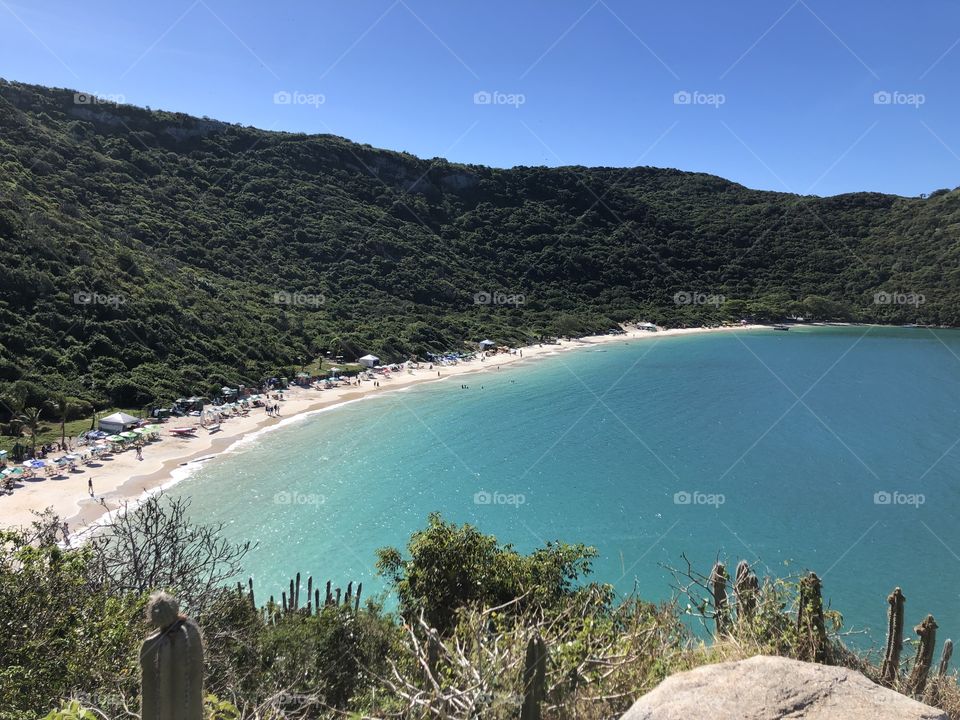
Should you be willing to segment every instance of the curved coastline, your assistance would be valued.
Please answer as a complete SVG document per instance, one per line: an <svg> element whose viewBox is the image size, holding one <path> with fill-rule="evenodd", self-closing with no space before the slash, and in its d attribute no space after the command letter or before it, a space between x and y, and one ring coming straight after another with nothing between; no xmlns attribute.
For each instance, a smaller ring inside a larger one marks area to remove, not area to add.
<svg viewBox="0 0 960 720"><path fill-rule="evenodd" d="M229 420L222 435L198 437L187 441L165 436L161 443L146 446L146 467L132 463L132 454L123 454L104 462L118 465L89 468L84 472L60 481L46 479L16 489L14 494L0 499L0 526L9 527L29 524L33 512L50 507L69 523L72 537L80 539L126 508L134 507L152 494L172 487L189 478L203 462L237 452L265 434L357 402L407 390L420 384L445 382L454 377L486 371L493 367L507 367L541 360L563 352L616 342L648 341L707 333L767 330L767 325L750 325L713 328L688 328L651 332L631 329L624 335L599 335L564 341L554 345L523 347L524 356L513 354L489 358L487 364L475 361L440 368L441 376L435 377L432 370L424 369L388 381L397 385L377 388L371 384L330 391L319 391L296 388L290 392L280 411L292 413L279 419L262 414ZM96 498L89 497L82 486L88 477L94 480ZM62 491L66 483L78 482L73 500ZM159 458L154 458L151 449L159 450Z"/></svg>

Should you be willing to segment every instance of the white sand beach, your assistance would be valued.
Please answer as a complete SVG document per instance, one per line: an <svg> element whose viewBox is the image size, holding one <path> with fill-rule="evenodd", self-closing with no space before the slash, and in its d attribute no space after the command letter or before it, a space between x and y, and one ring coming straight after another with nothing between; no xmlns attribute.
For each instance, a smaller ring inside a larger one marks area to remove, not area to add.
<svg viewBox="0 0 960 720"><path fill-rule="evenodd" d="M430 369L427 364L407 373L394 372L390 379L381 379L379 388L367 380L360 385L321 390L293 387L285 391L279 417L268 416L263 408L255 408L248 416L232 418L222 424L220 432L209 435L202 429L193 437L174 437L169 428L187 425L192 418L173 418L162 427L161 439L144 446L142 460L131 450L98 459L90 466L81 466L64 477L24 479L11 495L0 496L0 527L14 527L30 524L34 512L50 508L68 522L74 534L111 512L171 482L174 470L184 464L214 457L250 434L300 414L325 408L371 394L383 393L425 382L445 382L462 375L502 368L567 351L608 343L655 342L669 337L701 333L746 331L766 326L750 325L732 327L675 329L656 332L630 329L623 335L602 335L562 341L558 344L523 347L521 353L500 353L482 362L478 359ZM94 496L88 495L88 483L92 479Z"/></svg>

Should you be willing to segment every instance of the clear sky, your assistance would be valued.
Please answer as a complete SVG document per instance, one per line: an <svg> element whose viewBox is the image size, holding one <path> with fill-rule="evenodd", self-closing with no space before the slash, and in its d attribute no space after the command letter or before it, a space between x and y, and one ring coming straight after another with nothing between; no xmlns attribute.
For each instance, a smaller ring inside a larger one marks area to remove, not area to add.
<svg viewBox="0 0 960 720"><path fill-rule="evenodd" d="M709 172L753 187L825 195L864 189L912 195L960 185L960 4L953 0L774 0L655 2L640 0L329 0L258 2L247 0L83 0L0 0L0 75L6 79L78 89L140 105L185 112L270 129L338 134L356 141L415 154L504 167L516 165L651 165Z"/></svg>

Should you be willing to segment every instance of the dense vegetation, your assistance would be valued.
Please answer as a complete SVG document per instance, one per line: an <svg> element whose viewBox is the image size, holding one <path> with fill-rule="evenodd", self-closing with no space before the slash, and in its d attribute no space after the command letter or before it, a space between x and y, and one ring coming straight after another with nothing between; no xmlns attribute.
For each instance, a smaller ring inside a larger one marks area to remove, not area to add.
<svg viewBox="0 0 960 720"><path fill-rule="evenodd" d="M97 404L131 407L283 373L328 352L351 359L370 351L388 360L459 347L487 336L507 343L605 330L620 321L643 319L674 325L740 319L777 320L795 314L811 319L960 324L960 277L957 269L960 192L940 190L923 199L864 193L824 198L755 191L713 176L653 168L519 167L507 170L460 165L357 145L339 137L270 132L167 112L76 100L73 92L0 81L0 393L14 381L39 383L43 396L26 400L31 407L57 393ZM893 301L875 302L877 292L888 292ZM37 394L35 387L20 385L21 394ZM911 303L908 294L923 295L923 303Z"/></svg>
<svg viewBox="0 0 960 720"><path fill-rule="evenodd" d="M153 496L138 511L116 519L97 540L77 550L57 546L59 520L44 514L31 529L0 532L0 720L39 720L52 710L52 720L132 717L139 708L139 647L148 627L142 613L149 590L161 586L177 594L202 627L206 648L206 689L211 720L303 720L322 717L517 718L524 693L523 660L531 638L542 638L547 651L542 694L544 718L617 718L634 700L669 674L702 664L763 653L854 667L880 682L880 665L846 649L840 636L842 617L809 591L811 578L756 578L744 564L723 591L716 588L717 569L707 578L689 569L675 572L679 591L675 601L657 606L636 597L616 598L609 587L588 582L590 547L553 543L525 556L468 525L456 526L434 515L403 549L381 549L380 570L388 579L397 610L385 610L385 597L308 608L264 600L281 588L229 588L220 581L238 572L247 548L222 541L218 528L191 524L185 501ZM887 684L949 710L951 718L960 718L960 698L954 673L933 672L925 687L911 684L917 664L906 647ZM694 635L683 616L704 623L701 635Z"/></svg>

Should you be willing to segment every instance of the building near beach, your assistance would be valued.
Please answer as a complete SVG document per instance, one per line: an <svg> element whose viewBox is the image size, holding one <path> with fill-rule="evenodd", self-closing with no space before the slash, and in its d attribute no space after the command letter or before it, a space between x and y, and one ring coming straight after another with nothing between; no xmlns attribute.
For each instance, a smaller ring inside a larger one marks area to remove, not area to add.
<svg viewBox="0 0 960 720"><path fill-rule="evenodd" d="M118 412L100 419L98 426L98 430L112 434L117 434L128 430L138 425L139 419L121 412Z"/></svg>
<svg viewBox="0 0 960 720"><path fill-rule="evenodd" d="M372 368L379 364L380 360L378 357L371 354L360 357L358 363L367 368Z"/></svg>

